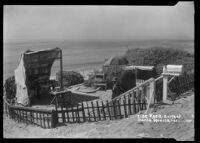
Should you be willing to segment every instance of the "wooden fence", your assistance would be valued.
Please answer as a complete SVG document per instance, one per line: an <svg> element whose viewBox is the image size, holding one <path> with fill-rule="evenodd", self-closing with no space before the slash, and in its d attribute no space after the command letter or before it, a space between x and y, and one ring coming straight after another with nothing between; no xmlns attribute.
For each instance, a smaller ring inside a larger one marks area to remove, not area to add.
<svg viewBox="0 0 200 143"><path fill-rule="evenodd" d="M56 110L49 110L39 109L28 107L15 106L8 103L4 97L4 110L7 116L8 116L12 119L18 122L22 122L23 123L35 125L39 126L43 128L52 128L56 126L57 122L57 115L55 111Z"/></svg>
<svg viewBox="0 0 200 143"><path fill-rule="evenodd" d="M110 120L120 119L129 117L129 116L137 113L142 110L146 110L147 108L147 102L149 101L150 97L151 94L155 94L153 93L155 86L155 79L152 78L119 96L110 101L106 100L107 101L97 100L87 102L83 102L74 106L73 106L66 108L62 106L61 107L57 109L58 122L63 123L79 123L88 121L89 122L105 120L109 119ZM155 100L151 100L153 101L152 104Z"/></svg>
<svg viewBox="0 0 200 143"><path fill-rule="evenodd" d="M11 118L18 122L23 122L23 123L36 125L45 128L51 128L55 127L59 123L75 123L92 122L106 120L113 120L125 118L129 117L131 115L138 113L139 111L148 109L149 105L157 102L158 96L156 95L158 90L159 86L157 86L157 82L162 78L162 76L156 79L152 78L135 87L115 98L110 101L95 100L86 102L83 102L70 107L65 107L61 106L56 110L45 110L27 107L14 106L10 104L4 99L4 110L6 114ZM170 85L175 88L172 90L177 90L181 93L189 89L193 88L194 84L194 75L184 75L178 79L177 79L179 83L171 82Z"/></svg>

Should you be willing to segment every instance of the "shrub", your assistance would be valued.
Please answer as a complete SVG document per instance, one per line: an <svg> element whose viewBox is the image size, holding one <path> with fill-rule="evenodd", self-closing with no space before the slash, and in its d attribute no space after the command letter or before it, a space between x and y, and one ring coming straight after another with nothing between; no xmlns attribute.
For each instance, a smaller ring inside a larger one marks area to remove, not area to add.
<svg viewBox="0 0 200 143"><path fill-rule="evenodd" d="M69 86L82 83L84 82L84 78L83 77L80 73L73 71L63 71L63 86ZM58 81L60 85L60 72L59 72L57 73L56 74L56 78Z"/></svg>
<svg viewBox="0 0 200 143"><path fill-rule="evenodd" d="M5 94L6 98L10 100L14 99L16 95L16 90L15 77L13 76L10 77L5 80L5 82L4 86Z"/></svg>
<svg viewBox="0 0 200 143"><path fill-rule="evenodd" d="M194 69L194 55L190 53L179 49L171 48L155 47L151 47L153 48L149 48L139 49L141 48L132 49L126 52L124 56L128 59L129 63L133 65L140 65L155 66L156 70L156 72L157 72L159 76L162 72L163 65L170 64L182 64L184 68L184 71L189 72Z"/></svg>

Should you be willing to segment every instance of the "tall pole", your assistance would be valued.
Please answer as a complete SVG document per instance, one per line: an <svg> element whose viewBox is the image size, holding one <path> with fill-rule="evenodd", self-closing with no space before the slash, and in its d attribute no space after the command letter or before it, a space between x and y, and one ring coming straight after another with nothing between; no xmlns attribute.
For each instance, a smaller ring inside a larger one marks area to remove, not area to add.
<svg viewBox="0 0 200 143"><path fill-rule="evenodd" d="M163 101L166 101L167 99L168 83L168 75L164 74L163 77ZM163 73L166 73L166 69L167 70L165 65L163 68Z"/></svg>
<svg viewBox="0 0 200 143"><path fill-rule="evenodd" d="M136 87L137 85L137 68L135 66L135 77Z"/></svg>
<svg viewBox="0 0 200 143"><path fill-rule="evenodd" d="M163 75L163 101L166 101L167 99L167 95L168 91L167 93L168 89L168 75Z"/></svg>
<svg viewBox="0 0 200 143"><path fill-rule="evenodd" d="M62 76L63 72L62 73L63 69L62 65L63 67L62 62L62 48L60 51L60 79L61 85L61 89L63 89L63 74Z"/></svg>

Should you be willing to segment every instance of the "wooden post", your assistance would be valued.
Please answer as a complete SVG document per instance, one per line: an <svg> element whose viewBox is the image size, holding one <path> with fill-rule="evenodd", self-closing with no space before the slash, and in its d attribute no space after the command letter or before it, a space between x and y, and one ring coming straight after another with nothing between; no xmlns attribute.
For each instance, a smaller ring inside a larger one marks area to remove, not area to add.
<svg viewBox="0 0 200 143"><path fill-rule="evenodd" d="M126 99L123 99L124 107L125 119L127 117L126 104Z"/></svg>
<svg viewBox="0 0 200 143"><path fill-rule="evenodd" d="M86 121L85 116L85 114L84 105L82 101L82 110L83 118L83 122L85 122Z"/></svg>
<svg viewBox="0 0 200 143"><path fill-rule="evenodd" d="M137 110L136 109L136 104L135 100L136 98L135 94L137 93L133 92L133 99L132 97L133 101L134 114L136 114Z"/></svg>
<svg viewBox="0 0 200 143"><path fill-rule="evenodd" d="M39 114L40 126L42 126L42 121L41 112L39 112Z"/></svg>
<svg viewBox="0 0 200 143"><path fill-rule="evenodd" d="M73 124L75 122L74 117L74 113L73 106L71 106L72 112Z"/></svg>
<svg viewBox="0 0 200 143"><path fill-rule="evenodd" d="M44 128L46 128L45 123L45 114L43 112L42 116L43 116L42 120L43 118L43 122Z"/></svg>
<svg viewBox="0 0 200 143"><path fill-rule="evenodd" d="M93 116L95 122L96 120L95 112L94 109L95 111L94 107L93 102L91 102L92 106Z"/></svg>
<svg viewBox="0 0 200 143"><path fill-rule="evenodd" d="M67 118L67 122L70 122L68 110L66 107Z"/></svg>
<svg viewBox="0 0 200 143"><path fill-rule="evenodd" d="M128 101L129 113L129 115L132 115L131 108L131 102L130 97L129 95Z"/></svg>
<svg viewBox="0 0 200 143"><path fill-rule="evenodd" d="M121 105L119 100L117 100L118 105L119 109L119 119L123 118L122 117L121 112Z"/></svg>
<svg viewBox="0 0 200 143"><path fill-rule="evenodd" d="M107 99L107 108L109 115L110 120L112 120L110 111L109 107L109 103Z"/></svg>
<svg viewBox="0 0 200 143"><path fill-rule="evenodd" d="M135 68L135 80L136 84L135 84L137 87L137 68Z"/></svg>
<svg viewBox="0 0 200 143"><path fill-rule="evenodd" d="M55 110L52 110L51 121L51 127L54 128L55 128L58 122L58 118L57 113Z"/></svg>
<svg viewBox="0 0 200 143"><path fill-rule="evenodd" d="M88 102L86 102L88 115L88 120L90 121L91 120L90 117L90 112L88 104Z"/></svg>
<svg viewBox="0 0 200 143"><path fill-rule="evenodd" d="M116 106L115 102L117 100L115 100L113 101L112 102L113 107L114 119L117 119Z"/></svg>
<svg viewBox="0 0 200 143"><path fill-rule="evenodd" d="M103 101L101 101L102 105L102 109L104 117L104 120L106 120L106 117L105 111L104 107L105 109Z"/></svg>
<svg viewBox="0 0 200 143"><path fill-rule="evenodd" d="M155 80L153 79L150 84L150 95L152 96L151 98L150 101L151 99L150 104L154 104L155 94ZM153 94L154 95L152 95L152 94Z"/></svg>
<svg viewBox="0 0 200 143"><path fill-rule="evenodd" d="M79 109L79 105L77 103L77 118L78 124L80 122Z"/></svg>
<svg viewBox="0 0 200 143"><path fill-rule="evenodd" d="M31 110L30 112L30 119L31 125L33 122L33 114Z"/></svg>
<svg viewBox="0 0 200 143"><path fill-rule="evenodd" d="M62 71L63 71L62 58L62 50L60 50L60 79L61 85L61 89L63 89L63 75Z"/></svg>
<svg viewBox="0 0 200 143"><path fill-rule="evenodd" d="M99 115L99 120L101 120L101 116L99 106L98 101L96 101L97 107L98 117Z"/></svg>
<svg viewBox="0 0 200 143"><path fill-rule="evenodd" d="M38 124L38 112L36 112L36 124Z"/></svg>
<svg viewBox="0 0 200 143"><path fill-rule="evenodd" d="M63 123L65 123L65 116L63 108L63 105L61 105L61 110Z"/></svg>
<svg viewBox="0 0 200 143"><path fill-rule="evenodd" d="M167 100L167 96L168 86L168 75L163 75L163 102Z"/></svg>

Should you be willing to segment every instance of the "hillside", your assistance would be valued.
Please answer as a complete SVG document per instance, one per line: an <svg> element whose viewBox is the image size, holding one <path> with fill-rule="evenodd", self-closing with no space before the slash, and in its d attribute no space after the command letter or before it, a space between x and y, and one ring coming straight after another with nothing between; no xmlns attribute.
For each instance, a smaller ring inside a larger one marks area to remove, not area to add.
<svg viewBox="0 0 200 143"><path fill-rule="evenodd" d="M168 64L183 64L184 68L184 69L186 72L193 71L194 69L194 54L191 53L186 51L174 48L158 47L154 47L150 48L141 48L129 49L124 55L124 57L128 60L130 64L137 65L151 65L156 67L156 70L159 75L162 71L162 69L163 65Z"/></svg>
<svg viewBox="0 0 200 143"><path fill-rule="evenodd" d="M174 138L177 140L194 140L194 92L190 90L190 92L183 94L180 99L176 100L174 104L164 105L159 105L155 108L151 108L149 112L155 115L180 115L181 118L176 122L144 122L138 121L137 115L133 115L129 118L113 121L105 121L94 123L72 124L68 124L64 126L57 127L53 129L44 129L30 125L26 126L25 124L20 123L16 124L13 120L4 117L4 125L3 123L4 133L3 131L4 138L142 138L146 137L155 138Z"/></svg>

